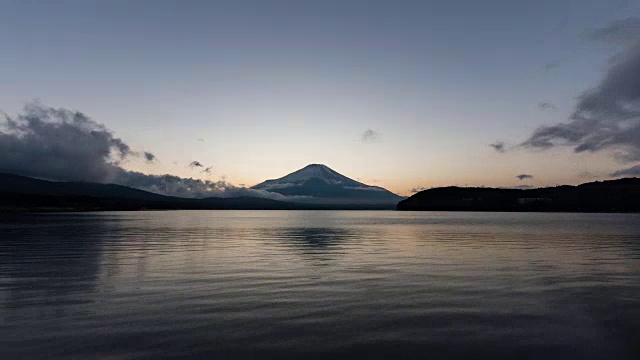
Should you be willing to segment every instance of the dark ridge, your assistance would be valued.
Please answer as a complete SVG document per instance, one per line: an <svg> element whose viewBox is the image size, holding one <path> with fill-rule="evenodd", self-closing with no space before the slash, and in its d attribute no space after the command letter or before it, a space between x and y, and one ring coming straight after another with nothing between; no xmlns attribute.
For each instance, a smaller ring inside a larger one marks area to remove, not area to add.
<svg viewBox="0 0 640 360"><path fill-rule="evenodd" d="M339 209L360 210L377 210L394 208L386 204L311 204L287 202L255 197L244 197L222 198L213 197L201 199L186 198L166 196L124 186L112 184L105 184L78 182L57 182L37 179L11 174L0 173L0 212L29 212L74 211L159 210L335 210Z"/></svg>
<svg viewBox="0 0 640 360"><path fill-rule="evenodd" d="M453 187L446 187L424 190L398 203L397 210L406 211L522 211L555 212L640 212L640 178L625 178L623 179L587 183L576 186L567 185L554 187L530 189L469 188Z"/></svg>

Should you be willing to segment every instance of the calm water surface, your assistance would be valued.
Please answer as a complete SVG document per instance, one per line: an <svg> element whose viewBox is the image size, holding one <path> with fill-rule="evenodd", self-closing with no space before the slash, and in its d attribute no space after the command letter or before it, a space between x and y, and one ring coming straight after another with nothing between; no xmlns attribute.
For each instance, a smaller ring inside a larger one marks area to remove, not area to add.
<svg viewBox="0 0 640 360"><path fill-rule="evenodd" d="M0 359L110 359L319 357L422 358L640 359L640 215L602 214L412 213L398 212L314 211L181 211L24 215L0 215Z"/></svg>

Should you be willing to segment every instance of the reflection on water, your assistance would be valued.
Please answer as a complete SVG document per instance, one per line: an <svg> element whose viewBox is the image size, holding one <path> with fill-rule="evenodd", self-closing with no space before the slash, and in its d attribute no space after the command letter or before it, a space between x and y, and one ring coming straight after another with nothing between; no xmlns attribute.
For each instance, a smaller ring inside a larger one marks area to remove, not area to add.
<svg viewBox="0 0 640 360"><path fill-rule="evenodd" d="M357 245L362 246L362 242L371 237L370 233L361 229L354 229L323 227L309 228L294 227L289 228L264 228L259 230L258 238L263 239L267 239L269 246L278 247L283 247L292 254L300 254L300 257L308 261L308 265L329 265L332 260L339 259L351 248Z"/></svg>
<svg viewBox="0 0 640 360"><path fill-rule="evenodd" d="M358 232L343 229L321 228L286 228L284 229L265 229L263 233L265 237L276 238L284 242L291 242L298 245L304 252L331 252L332 248L338 247L343 243L357 238Z"/></svg>
<svg viewBox="0 0 640 360"><path fill-rule="evenodd" d="M93 222L91 218L50 217L42 218L37 216L29 217L7 217L2 220L2 241L0 256L0 263L5 282L10 284L5 305L9 307L23 307L32 303L37 305L41 303L52 304L68 301L87 301L77 298L76 294L88 294L93 291L100 272L102 234L110 232L112 228L101 218Z"/></svg>
<svg viewBox="0 0 640 360"><path fill-rule="evenodd" d="M184 211L0 216L0 357L5 358L203 358L349 356L423 358L428 357L640 359L640 215L424 213L324 211Z"/></svg>

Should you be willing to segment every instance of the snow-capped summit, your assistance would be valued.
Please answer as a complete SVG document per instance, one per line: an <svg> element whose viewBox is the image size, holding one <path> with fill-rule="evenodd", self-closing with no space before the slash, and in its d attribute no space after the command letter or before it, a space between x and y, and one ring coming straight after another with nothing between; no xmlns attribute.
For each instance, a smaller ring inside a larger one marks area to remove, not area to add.
<svg viewBox="0 0 640 360"><path fill-rule="evenodd" d="M311 198L320 198L325 203L334 200L337 202L343 202L346 200L353 202L382 203L399 201L400 197L383 188L375 186L370 186L351 179L337 172L322 164L310 164L303 168L283 177L278 179L268 180L253 187L254 189L263 190L289 196L297 196Z"/></svg>
<svg viewBox="0 0 640 360"><path fill-rule="evenodd" d="M352 186L367 186L358 182L348 178L336 172L325 165L321 164L310 164L301 169L294 172L281 178L273 180L268 180L253 187L270 191L273 189L288 187L294 184L300 184L313 178L320 179L329 184L340 184Z"/></svg>

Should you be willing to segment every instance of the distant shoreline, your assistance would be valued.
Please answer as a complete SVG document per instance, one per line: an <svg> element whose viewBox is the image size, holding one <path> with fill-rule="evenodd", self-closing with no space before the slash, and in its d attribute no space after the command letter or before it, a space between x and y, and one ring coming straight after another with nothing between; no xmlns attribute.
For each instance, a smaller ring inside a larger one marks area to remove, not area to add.
<svg viewBox="0 0 640 360"><path fill-rule="evenodd" d="M556 210L488 210L448 209L410 210L384 209L313 209L309 208L291 209L194 209L146 208L134 209L80 208L0 208L0 215L31 214L35 215L42 214L90 213L119 212L159 212L182 211L283 211L373 211L410 212L441 213L439 212L474 213L527 213L588 214L640 214L640 211L591 211L569 210L564 211Z"/></svg>
<svg viewBox="0 0 640 360"><path fill-rule="evenodd" d="M339 208L327 209L329 208L309 208L287 209L253 209L249 208L243 209L185 209L163 208L117 209L112 209L62 208L0 208L0 216L4 214L34 214L75 213L108 212L147 212L151 211L155 212L174 211L397 211L394 209L367 209L363 208L359 209Z"/></svg>
<svg viewBox="0 0 640 360"><path fill-rule="evenodd" d="M476 188L446 187L424 190L398 203L397 210L402 211L464 211L487 212L546 212L569 213L640 213L640 178L625 178L623 179L587 183L576 186L567 185L547 188L522 189Z"/></svg>
<svg viewBox="0 0 640 360"><path fill-rule="evenodd" d="M578 213L640 213L640 177L587 183L576 186L560 186L547 188L529 189L477 188L444 187L425 190L398 202L373 202L369 199L358 197L348 197L333 199L318 197L316 202L305 202L283 201L257 197L231 197L187 198L167 196L119 185L75 182L54 182L9 174L0 174L0 213L55 213L78 212L132 211L195 210L380 210L425 211L516 212Z"/></svg>

